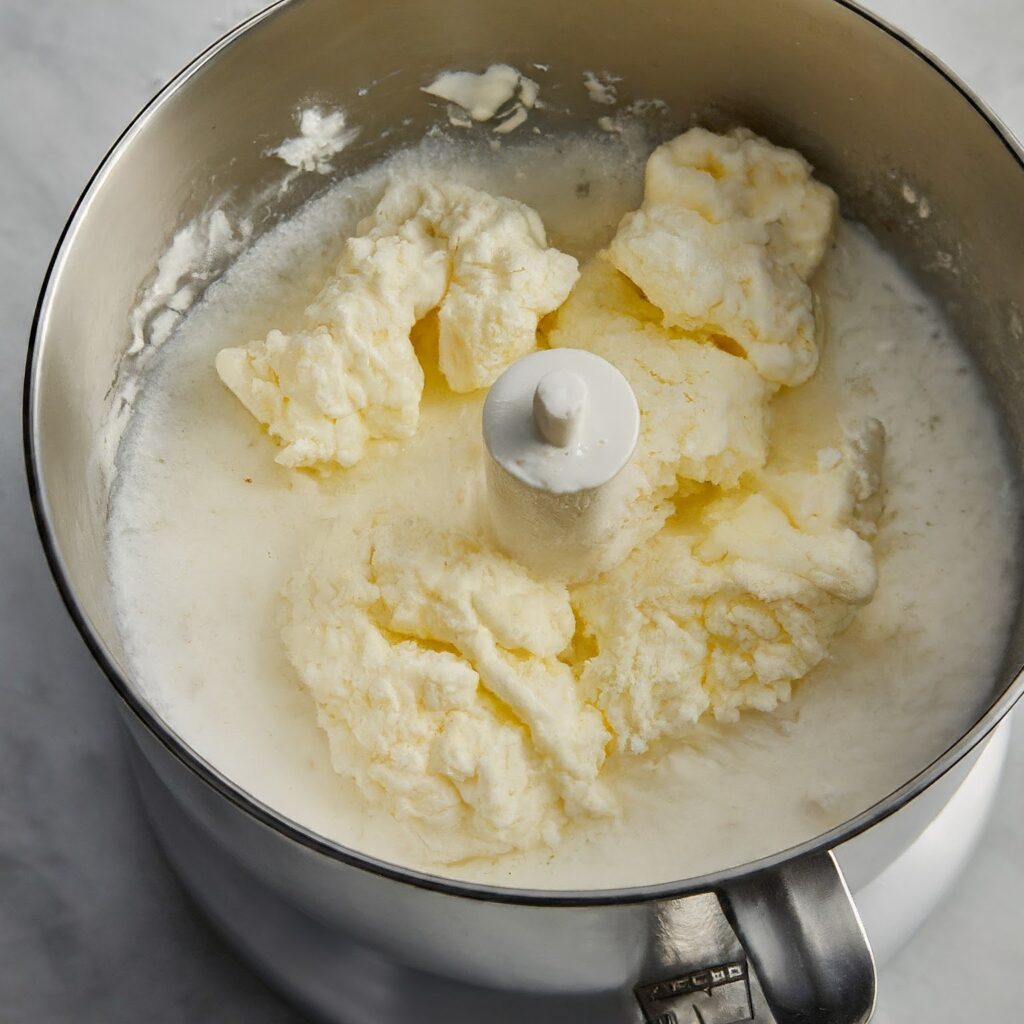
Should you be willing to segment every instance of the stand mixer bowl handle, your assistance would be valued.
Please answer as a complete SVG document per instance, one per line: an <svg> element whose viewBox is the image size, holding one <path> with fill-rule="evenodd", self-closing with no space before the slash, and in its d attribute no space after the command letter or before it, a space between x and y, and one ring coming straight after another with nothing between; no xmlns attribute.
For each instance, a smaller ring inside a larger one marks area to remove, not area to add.
<svg viewBox="0 0 1024 1024"><path fill-rule="evenodd" d="M876 973L872 952L842 872L830 851L789 862L728 884L717 894L724 912L756 972L776 1024L865 1024L873 1015L876 993Z"/></svg>

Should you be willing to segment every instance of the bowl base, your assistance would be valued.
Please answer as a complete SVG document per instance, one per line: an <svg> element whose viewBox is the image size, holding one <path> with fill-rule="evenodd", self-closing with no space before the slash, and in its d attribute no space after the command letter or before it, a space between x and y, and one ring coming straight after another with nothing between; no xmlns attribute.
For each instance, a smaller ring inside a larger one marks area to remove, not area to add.
<svg viewBox="0 0 1024 1024"><path fill-rule="evenodd" d="M619 991L581 995L562 995L487 988L432 974L392 960L341 935L280 899L241 870L237 862L208 840L174 800L142 756L133 757L143 801L165 853L205 916L240 955L267 981L311 1017L327 1024L445 1024L486 1019L490 1024L559 1024L584 1019L590 1024L642 1024L644 1017L631 993ZM854 886L854 896L879 966L891 957L925 920L958 876L979 839L993 805L1008 745L1008 722L1001 726L954 794L906 850L866 883ZM865 847L854 840L835 851L849 878L864 877L865 867L857 862ZM751 988L756 1022L772 1020L754 978Z"/></svg>

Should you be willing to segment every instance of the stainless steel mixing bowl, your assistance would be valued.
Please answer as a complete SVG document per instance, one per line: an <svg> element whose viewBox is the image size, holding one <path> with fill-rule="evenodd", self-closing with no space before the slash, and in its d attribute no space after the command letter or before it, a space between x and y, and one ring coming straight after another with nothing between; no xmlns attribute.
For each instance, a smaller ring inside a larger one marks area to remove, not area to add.
<svg viewBox="0 0 1024 1024"><path fill-rule="evenodd" d="M99 447L112 382L128 342L129 315L174 231L200 214L215 195L252 216L257 236L327 183L313 173L268 204L282 167L265 149L293 132L293 111L312 100L345 108L362 134L335 162L335 176L355 171L419 136L439 115L417 90L442 69L544 63L544 90L572 111L539 113L543 126L561 130L593 119L580 79L586 69L609 68L623 76L623 97L663 97L678 123L743 124L804 152L842 197L845 213L863 219L943 303L988 381L1016 468L1021 466L1024 408L1018 394L1024 373L1024 178L1020 149L971 93L931 57L854 5L840 0L588 0L489 2L482 0L294 0L275 5L216 44L167 87L120 139L90 184L67 227L48 274L33 331L26 384L26 453L40 533L68 610L118 693L146 806L171 858L209 914L249 957L311 1012L331 1021L456 1021L729 1022L746 1018L748 1002L760 1019L814 1024L867 1020L875 998L872 958L831 850L853 839L880 868L900 853L955 790L987 735L1021 693L1024 623L1018 614L998 679L965 679L965 686L992 686L988 710L958 742L884 801L817 839L739 868L644 889L556 893L493 889L417 874L324 841L241 792L172 733L134 685L114 623L104 544L108 484ZM905 199L910 192L928 197L930 216Z"/></svg>

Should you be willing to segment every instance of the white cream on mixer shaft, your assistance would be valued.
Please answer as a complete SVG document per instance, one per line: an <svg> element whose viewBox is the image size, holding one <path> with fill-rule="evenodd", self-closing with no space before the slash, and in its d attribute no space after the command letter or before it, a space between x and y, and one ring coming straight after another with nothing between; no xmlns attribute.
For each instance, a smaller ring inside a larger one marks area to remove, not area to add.
<svg viewBox="0 0 1024 1024"><path fill-rule="evenodd" d="M625 515L628 494L615 482L636 447L640 417L636 399L625 377L605 359L584 350L565 348L535 352L513 365L494 383L483 406L483 435L488 455L486 467L489 515L500 547L527 567L544 574L574 581L595 576Z"/></svg>

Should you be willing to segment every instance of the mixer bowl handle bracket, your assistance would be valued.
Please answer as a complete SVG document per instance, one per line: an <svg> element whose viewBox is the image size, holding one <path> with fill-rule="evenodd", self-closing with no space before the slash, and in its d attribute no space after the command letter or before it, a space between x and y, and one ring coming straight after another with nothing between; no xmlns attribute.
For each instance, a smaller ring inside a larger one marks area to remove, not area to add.
<svg viewBox="0 0 1024 1024"><path fill-rule="evenodd" d="M722 908L757 975L776 1024L863 1024L871 1018L875 1006L876 974L872 952L842 872L831 851L807 856L729 883L718 894Z"/></svg>

